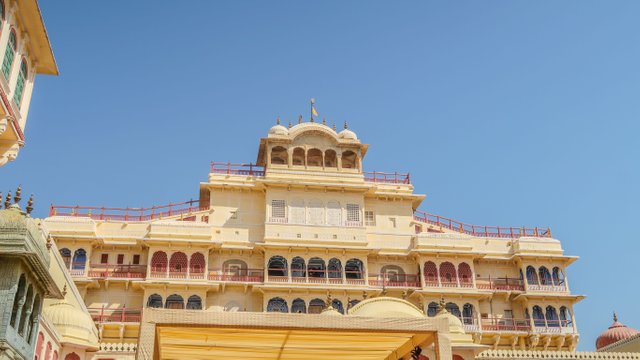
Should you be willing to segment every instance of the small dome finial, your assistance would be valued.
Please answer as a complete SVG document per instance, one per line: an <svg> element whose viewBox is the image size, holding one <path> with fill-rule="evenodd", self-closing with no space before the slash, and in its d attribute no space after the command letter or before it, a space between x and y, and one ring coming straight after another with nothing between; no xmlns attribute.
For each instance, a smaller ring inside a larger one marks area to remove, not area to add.
<svg viewBox="0 0 640 360"><path fill-rule="evenodd" d="M62 293L63 297L66 297L67 291L67 284L65 283L63 287Z"/></svg>
<svg viewBox="0 0 640 360"><path fill-rule="evenodd" d="M291 121L289 121L288 126L289 130L292 126L292 125Z"/></svg>
<svg viewBox="0 0 640 360"><path fill-rule="evenodd" d="M332 309L332 298L330 292L327 292L326 307L328 309Z"/></svg>
<svg viewBox="0 0 640 360"><path fill-rule="evenodd" d="M344 123L344 129L348 129L348 124L346 120Z"/></svg>
<svg viewBox="0 0 640 360"><path fill-rule="evenodd" d="M302 122L302 115L299 115L298 124L301 124Z"/></svg>
<svg viewBox="0 0 640 360"><path fill-rule="evenodd" d="M280 118L278 115L277 120L277 125L280 125Z"/></svg>
<svg viewBox="0 0 640 360"><path fill-rule="evenodd" d="M327 126L326 125L326 119L327 118L323 117L323 123L322 121L323 125Z"/></svg>
<svg viewBox="0 0 640 360"><path fill-rule="evenodd" d="M618 317L616 312L614 310L613 315L613 321L616 322L618 321Z"/></svg>
<svg viewBox="0 0 640 360"><path fill-rule="evenodd" d="M332 128L335 132L337 129L336 125L334 122Z"/></svg>
<svg viewBox="0 0 640 360"><path fill-rule="evenodd" d="M33 194L31 194L26 207L26 213L29 214L32 212L33 208Z"/></svg>
<svg viewBox="0 0 640 360"><path fill-rule="evenodd" d="M440 313L447 312L446 307L446 305L445 300L443 295L440 300L439 305L438 313Z"/></svg>
<svg viewBox="0 0 640 360"><path fill-rule="evenodd" d="M16 204L18 204L21 200L21 194L22 190L21 185L19 185L15 193L14 202Z"/></svg>
<svg viewBox="0 0 640 360"><path fill-rule="evenodd" d="M12 196L11 197L11 192L8 192L6 197L5 202L4 204L6 209L10 209L9 208L11 204L11 200Z"/></svg>

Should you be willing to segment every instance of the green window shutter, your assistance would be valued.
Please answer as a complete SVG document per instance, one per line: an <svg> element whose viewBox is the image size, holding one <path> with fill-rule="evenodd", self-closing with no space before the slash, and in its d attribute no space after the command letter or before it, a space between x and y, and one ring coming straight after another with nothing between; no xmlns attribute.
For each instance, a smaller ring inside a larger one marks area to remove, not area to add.
<svg viewBox="0 0 640 360"><path fill-rule="evenodd" d="M26 77L27 70L26 63L22 60L20 71L18 75L18 76L14 93L14 100L19 109L21 104L23 92L24 92L24 88Z"/></svg>
<svg viewBox="0 0 640 360"><path fill-rule="evenodd" d="M10 34L9 41L6 49L5 54L2 65L2 71L6 80L10 79L9 78L12 65L15 57L16 39L13 30Z"/></svg>

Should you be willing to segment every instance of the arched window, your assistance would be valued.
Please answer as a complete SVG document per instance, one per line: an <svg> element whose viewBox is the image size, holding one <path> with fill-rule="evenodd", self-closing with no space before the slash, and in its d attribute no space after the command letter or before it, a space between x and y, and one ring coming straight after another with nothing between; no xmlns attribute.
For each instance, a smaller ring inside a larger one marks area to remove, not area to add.
<svg viewBox="0 0 640 360"><path fill-rule="evenodd" d="M348 308L350 309L352 308L360 302L360 300L356 299L352 299L354 300L350 300L348 304Z"/></svg>
<svg viewBox="0 0 640 360"><path fill-rule="evenodd" d="M11 68L14 60L15 54L17 47L17 37L14 29L10 30L8 44L6 49L5 54L2 65L2 71L6 80L8 80L11 72Z"/></svg>
<svg viewBox="0 0 640 360"><path fill-rule="evenodd" d="M325 306L325 302L321 299L316 298L310 301L309 306L308 313L311 314L317 314L321 313Z"/></svg>
<svg viewBox="0 0 640 360"><path fill-rule="evenodd" d="M23 97L24 89L28 71L27 66L25 59L22 59L18 75L14 92L14 100L19 109L21 104Z"/></svg>
<svg viewBox="0 0 640 360"><path fill-rule="evenodd" d="M45 351L44 359L46 360L50 360L51 355L52 351L52 346L51 342L47 342L46 348Z"/></svg>
<svg viewBox="0 0 640 360"><path fill-rule="evenodd" d="M466 303L463 307L463 313L462 315L463 319L463 323L466 324L470 325L474 323L474 308L472 304Z"/></svg>
<svg viewBox="0 0 640 360"><path fill-rule="evenodd" d="M461 287L471 287L472 285L472 272L470 266L466 263L464 262L459 264L458 268L458 272L459 280Z"/></svg>
<svg viewBox="0 0 640 360"><path fill-rule="evenodd" d="M424 275L425 281L427 286L436 286L438 285L437 274L437 269L435 263L431 261L429 261L425 263L424 268Z"/></svg>
<svg viewBox="0 0 640 360"><path fill-rule="evenodd" d="M189 264L190 270L190 275L197 278L202 278L205 271L205 259L202 253L197 252L193 254L192 253Z"/></svg>
<svg viewBox="0 0 640 360"><path fill-rule="evenodd" d="M342 152L342 168L347 169L356 169L358 161L357 156L353 151L349 150Z"/></svg>
<svg viewBox="0 0 640 360"><path fill-rule="evenodd" d="M327 268L328 273L328 277L331 279L342 279L342 267L341 262L338 258L333 258L329 260Z"/></svg>
<svg viewBox="0 0 640 360"><path fill-rule="evenodd" d="M572 324L572 320L570 311L565 306L560 307L559 319L560 317L561 326L566 327L570 326Z"/></svg>
<svg viewBox="0 0 640 360"><path fill-rule="evenodd" d="M291 272L292 278L304 278L306 277L306 273L305 260L301 257L295 257L292 259L291 268Z"/></svg>
<svg viewBox="0 0 640 360"><path fill-rule="evenodd" d="M71 262L71 251L67 248L64 248L60 249L60 254L65 265L68 268Z"/></svg>
<svg viewBox="0 0 640 360"><path fill-rule="evenodd" d="M430 302L427 308L427 314L429 317L433 317L437 314L439 306L438 305L436 302Z"/></svg>
<svg viewBox="0 0 640 360"><path fill-rule="evenodd" d="M337 299L333 299L332 302L332 307L336 310L342 314L344 314L344 309L343 305L341 301Z"/></svg>
<svg viewBox="0 0 640 360"><path fill-rule="evenodd" d="M28 314L29 316L33 304L34 294L33 285L29 284L26 294L25 301L22 307L21 316L19 325L18 329L18 333L22 336L26 333L29 331L25 331L25 326L27 326L28 320Z"/></svg>
<svg viewBox="0 0 640 360"><path fill-rule="evenodd" d="M182 278L186 277L187 261L187 257L185 253L181 252L174 252L171 256L169 263L169 276L172 278Z"/></svg>
<svg viewBox="0 0 640 360"><path fill-rule="evenodd" d="M547 268L543 266L539 268L540 278L540 283L543 285L552 285L552 278L551 274Z"/></svg>
<svg viewBox="0 0 640 360"><path fill-rule="evenodd" d="M459 308L457 304L450 302L449 302L445 305L445 309L452 314L459 318L461 318L461 313Z"/></svg>
<svg viewBox="0 0 640 360"><path fill-rule="evenodd" d="M545 325L545 318L542 310L541 307L537 306L533 306L533 310L532 314L533 318L534 326L539 327L544 327Z"/></svg>
<svg viewBox="0 0 640 360"><path fill-rule="evenodd" d="M527 280L528 284L533 285L539 285L538 278L535 268L533 266L529 266L526 268L526 272Z"/></svg>
<svg viewBox="0 0 640 360"><path fill-rule="evenodd" d="M326 276L326 269L325 262L323 259L316 257L310 259L307 266L307 270L310 278L325 278Z"/></svg>
<svg viewBox="0 0 640 360"><path fill-rule="evenodd" d="M336 168L337 166L337 156L335 151L331 149L330 149L326 151L325 152L325 158L324 160L325 164L325 168Z"/></svg>
<svg viewBox="0 0 640 360"><path fill-rule="evenodd" d="M554 267L552 271L553 271L552 275L553 279L553 284L557 286L565 284L564 283L564 274L562 270L558 267Z"/></svg>
<svg viewBox="0 0 640 360"><path fill-rule="evenodd" d="M279 297L277 297L269 300L267 307L267 312L277 312L288 313L288 307L287 302L283 299Z"/></svg>
<svg viewBox="0 0 640 360"><path fill-rule="evenodd" d="M314 200L309 201L308 208L308 214L309 224L316 225L324 225L325 221L324 212L324 205L322 201L316 199L312 199Z"/></svg>
<svg viewBox="0 0 640 360"><path fill-rule="evenodd" d="M287 260L281 256L274 256L269 259L268 265L268 276L288 276Z"/></svg>
<svg viewBox="0 0 640 360"><path fill-rule="evenodd" d="M457 286L456 273L456 269L454 265L450 262L441 263L439 269L440 279L442 286L453 287Z"/></svg>
<svg viewBox="0 0 640 360"><path fill-rule="evenodd" d="M401 282L405 280L405 273L403 269L399 266L395 265L386 265L381 268L381 275L384 280L391 282Z"/></svg>
<svg viewBox="0 0 640 360"><path fill-rule="evenodd" d="M237 259L231 259L223 262L223 274L225 277L229 277L233 280L234 277L243 276L248 276L248 269L247 264L243 260Z"/></svg>
<svg viewBox="0 0 640 360"><path fill-rule="evenodd" d="M200 297L196 295L193 295L188 298L186 308L189 309L198 310L202 310L202 301Z"/></svg>
<svg viewBox="0 0 640 360"><path fill-rule="evenodd" d="M364 269L363 262L358 259L353 258L346 261L345 267L345 277L348 279L363 279Z"/></svg>
<svg viewBox="0 0 640 360"><path fill-rule="evenodd" d="M271 156L271 164L288 164L288 156L287 149L281 146L277 146L273 148L272 147Z"/></svg>
<svg viewBox="0 0 640 360"><path fill-rule="evenodd" d="M152 308L162 308L163 306L163 301L162 297L158 294L152 294L148 299L147 303L147 307Z"/></svg>
<svg viewBox="0 0 640 360"><path fill-rule="evenodd" d="M86 252L85 250L81 248L82 249L77 249L74 253L72 267L73 270L84 270L86 265Z"/></svg>
<svg viewBox="0 0 640 360"><path fill-rule="evenodd" d="M37 327L33 325L38 321L39 314L41 311L41 301L40 294L36 294L35 298L33 302L30 318L27 325L27 338L31 345L33 338L33 331L35 331Z"/></svg>
<svg viewBox="0 0 640 360"><path fill-rule="evenodd" d="M548 327L559 327L560 325L557 311L556 311L555 307L551 306L547 306L546 311L545 317L546 317Z"/></svg>
<svg viewBox="0 0 640 360"><path fill-rule="evenodd" d="M306 313L306 304L304 300L299 298L293 300L291 308L291 313Z"/></svg>
<svg viewBox="0 0 640 360"><path fill-rule="evenodd" d="M165 305L165 308L170 309L184 309L184 302L183 297L177 294L174 294L167 297Z"/></svg>
<svg viewBox="0 0 640 360"><path fill-rule="evenodd" d="M342 216L342 210L339 202L335 201L329 201L327 204L327 225L332 226L341 226L342 224L341 220Z"/></svg>
<svg viewBox="0 0 640 360"><path fill-rule="evenodd" d="M65 360L80 360L80 356L74 352L67 355L66 354Z"/></svg>
<svg viewBox="0 0 640 360"><path fill-rule="evenodd" d="M317 149L309 149L307 153L307 166L321 167L323 164L323 156L322 151L321 151Z"/></svg>
<svg viewBox="0 0 640 360"><path fill-rule="evenodd" d="M41 332L39 332L36 343L34 355L35 355L35 359L38 360L41 358L42 354L43 347L44 343L44 334Z"/></svg>
<svg viewBox="0 0 640 360"><path fill-rule="evenodd" d="M16 321L19 325L19 320L17 317L18 310L20 306L20 302L25 295L26 287L26 278L24 274L22 274L19 279L17 288L13 303L11 319L10 320L10 325L16 329Z"/></svg>
<svg viewBox="0 0 640 360"><path fill-rule="evenodd" d="M305 152L303 148L297 148L293 149L292 164L295 165L299 165L304 166L305 164Z"/></svg>
<svg viewBox="0 0 640 360"><path fill-rule="evenodd" d="M297 198L291 200L290 205L290 219L291 223L296 224L306 224L306 216L305 205L304 200Z"/></svg>
<svg viewBox="0 0 640 360"><path fill-rule="evenodd" d="M156 274L165 275L166 273L168 260L167 262L167 254L162 251L158 251L153 254L151 261L151 272L152 274Z"/></svg>
<svg viewBox="0 0 640 360"><path fill-rule="evenodd" d="M240 311L240 304L236 301L231 301L227 303L224 308L224 311L229 312L236 312Z"/></svg>
<svg viewBox="0 0 640 360"><path fill-rule="evenodd" d="M465 359L461 356L456 354L453 354L452 359L453 360L463 360Z"/></svg>

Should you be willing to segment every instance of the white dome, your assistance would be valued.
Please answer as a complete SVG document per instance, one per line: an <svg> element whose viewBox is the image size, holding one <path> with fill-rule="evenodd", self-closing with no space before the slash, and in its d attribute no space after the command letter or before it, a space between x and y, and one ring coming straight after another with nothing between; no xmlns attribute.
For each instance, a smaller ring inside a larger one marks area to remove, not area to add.
<svg viewBox="0 0 640 360"><path fill-rule="evenodd" d="M276 125L271 128L270 129L268 133L270 135L288 135L288 129L285 127L279 124L277 125Z"/></svg>
<svg viewBox="0 0 640 360"><path fill-rule="evenodd" d="M90 315L76 308L65 300L62 300L47 306L43 309L43 313L47 318L56 328L62 337L64 342L68 342L86 347L94 348L98 348L98 334L93 320Z"/></svg>
<svg viewBox="0 0 640 360"><path fill-rule="evenodd" d="M344 129L338 134L339 138L343 139L352 140L357 140L357 138L356 134L352 131L348 129Z"/></svg>

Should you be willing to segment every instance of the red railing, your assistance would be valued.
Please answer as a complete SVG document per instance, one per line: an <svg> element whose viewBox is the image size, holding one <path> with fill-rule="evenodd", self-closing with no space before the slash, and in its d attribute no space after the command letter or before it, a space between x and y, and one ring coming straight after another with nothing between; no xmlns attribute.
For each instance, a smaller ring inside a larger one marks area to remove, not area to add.
<svg viewBox="0 0 640 360"><path fill-rule="evenodd" d="M199 200L191 200L185 202L169 204L168 205L154 206L147 208L119 208L79 206L51 205L50 209L49 216L61 216L88 217L95 220L134 221L145 221L193 213L194 212L206 210L209 208L208 203L200 207Z"/></svg>
<svg viewBox="0 0 640 360"><path fill-rule="evenodd" d="M474 236L483 237L512 238L517 238L526 236L539 237L551 237L551 232L550 228L542 228L536 227L534 228L516 227L483 226L467 224L443 217L416 210L414 213L414 219L421 222L431 224L457 232L463 233Z"/></svg>
<svg viewBox="0 0 640 360"><path fill-rule="evenodd" d="M128 265L106 264L91 264L88 273L88 277L105 278L111 278L144 279L146 276L147 269L146 265Z"/></svg>
<svg viewBox="0 0 640 360"><path fill-rule="evenodd" d="M107 308L103 307L101 308L88 308L89 313L91 316L94 322L98 323L115 322L141 322L142 310L143 309L121 307L123 308Z"/></svg>
<svg viewBox="0 0 640 360"><path fill-rule="evenodd" d="M368 282L370 286L402 287L420 287L419 275L409 274L402 275L400 274L396 275L384 274L370 274Z"/></svg>
<svg viewBox="0 0 640 360"><path fill-rule="evenodd" d="M476 278L476 287L483 290L504 291L524 291L524 283L522 279L516 278L509 278L505 277L501 278L496 278L489 277L485 278Z"/></svg>
<svg viewBox="0 0 640 360"><path fill-rule="evenodd" d="M391 173L372 171L374 172L363 171L365 181L370 182L379 183L402 184L410 184L410 173L399 173L397 172Z"/></svg>
<svg viewBox="0 0 640 360"><path fill-rule="evenodd" d="M213 270L209 271L208 279L213 281L234 282L256 282L260 283L263 282L264 274L264 269L240 269L238 270Z"/></svg>
<svg viewBox="0 0 640 360"><path fill-rule="evenodd" d="M252 176L261 177L265 175L264 167L255 165L251 163L247 164L239 164L227 162L228 163L218 162L211 162L211 167L210 172L216 174L237 175Z"/></svg>
<svg viewBox="0 0 640 360"><path fill-rule="evenodd" d="M481 326L482 330L495 331L518 331L529 332L532 330L531 321L528 319L519 319L492 317L487 318L481 318Z"/></svg>

